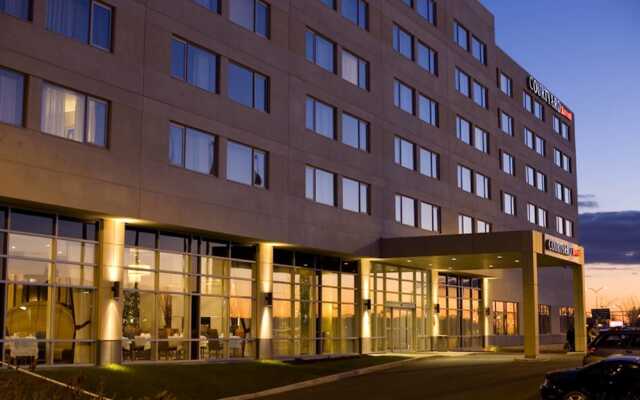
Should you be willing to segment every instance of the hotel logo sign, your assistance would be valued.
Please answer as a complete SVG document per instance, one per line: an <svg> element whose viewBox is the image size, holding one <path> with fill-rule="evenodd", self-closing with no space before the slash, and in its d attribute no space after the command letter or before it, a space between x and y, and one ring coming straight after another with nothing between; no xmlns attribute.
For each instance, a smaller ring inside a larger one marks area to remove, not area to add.
<svg viewBox="0 0 640 400"><path fill-rule="evenodd" d="M583 255L583 251L582 247L550 235L545 235L544 240L544 246L545 254L548 254L558 258L573 262L580 263Z"/></svg>
<svg viewBox="0 0 640 400"><path fill-rule="evenodd" d="M528 76L527 82L529 89L544 101L555 110L566 118L571 121L573 120L573 113L567 109L557 97L548 89L532 76Z"/></svg>

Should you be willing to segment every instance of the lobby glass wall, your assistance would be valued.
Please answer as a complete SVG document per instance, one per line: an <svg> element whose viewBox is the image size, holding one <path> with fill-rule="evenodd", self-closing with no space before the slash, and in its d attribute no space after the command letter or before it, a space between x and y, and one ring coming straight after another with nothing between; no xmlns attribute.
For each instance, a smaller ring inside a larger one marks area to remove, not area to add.
<svg viewBox="0 0 640 400"><path fill-rule="evenodd" d="M358 320L356 310L356 293L357 263L342 261L338 258L319 256L276 249L274 253L273 296L273 347L274 355L279 357L320 354L345 354L358 352Z"/></svg>
<svg viewBox="0 0 640 400"><path fill-rule="evenodd" d="M439 317L440 335L435 342L435 350L465 350L482 349L484 344L484 337L481 323L482 313L482 279L448 274L439 274L438 279Z"/></svg>
<svg viewBox="0 0 640 400"><path fill-rule="evenodd" d="M123 361L246 358L255 357L255 252L255 246L216 241L190 236L143 230L128 227L126 231L124 286L123 331Z"/></svg>
<svg viewBox="0 0 640 400"><path fill-rule="evenodd" d="M94 364L96 315L94 307L97 242L97 224L54 215L49 215L14 209L0 208L0 323L3 328L0 334L0 353L6 362L14 363L35 362L39 364Z"/></svg>
<svg viewBox="0 0 640 400"><path fill-rule="evenodd" d="M391 351L423 351L430 350L430 343L427 333L428 309L429 272L420 270L380 264L373 264L370 279L370 298L372 302L371 316L372 350L376 352Z"/></svg>

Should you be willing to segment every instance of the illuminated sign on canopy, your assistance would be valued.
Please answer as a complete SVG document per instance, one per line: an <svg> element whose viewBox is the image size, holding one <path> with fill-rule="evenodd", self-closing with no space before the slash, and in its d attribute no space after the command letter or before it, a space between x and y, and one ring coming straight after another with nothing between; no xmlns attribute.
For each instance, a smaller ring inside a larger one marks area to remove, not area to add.
<svg viewBox="0 0 640 400"><path fill-rule="evenodd" d="M573 113L567 109L557 97L548 89L532 76L528 76L527 81L529 89L550 106L555 110L566 118L571 121L573 120Z"/></svg>

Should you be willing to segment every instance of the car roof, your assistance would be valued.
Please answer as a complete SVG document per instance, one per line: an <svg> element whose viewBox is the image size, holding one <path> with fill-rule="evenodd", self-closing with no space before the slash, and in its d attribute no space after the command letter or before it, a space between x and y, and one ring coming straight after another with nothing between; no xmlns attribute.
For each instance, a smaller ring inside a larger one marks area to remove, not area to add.
<svg viewBox="0 0 640 400"><path fill-rule="evenodd" d="M639 364L640 366L640 356L611 356L606 359L605 362L623 362Z"/></svg>

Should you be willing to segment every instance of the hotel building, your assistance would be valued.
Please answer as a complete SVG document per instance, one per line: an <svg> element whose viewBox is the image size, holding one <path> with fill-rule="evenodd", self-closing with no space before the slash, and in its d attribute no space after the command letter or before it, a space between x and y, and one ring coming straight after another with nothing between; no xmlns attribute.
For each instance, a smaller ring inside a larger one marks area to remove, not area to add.
<svg viewBox="0 0 640 400"><path fill-rule="evenodd" d="M359 353L479 350L520 346L528 357L536 357L541 345L562 344L569 325L584 327L583 251L575 242L577 220L574 115L552 93L495 45L494 16L476 0L0 0L0 353L6 362L33 357L40 364L97 364L154 361L302 357ZM577 349L585 350L584 329L576 329Z"/></svg>

